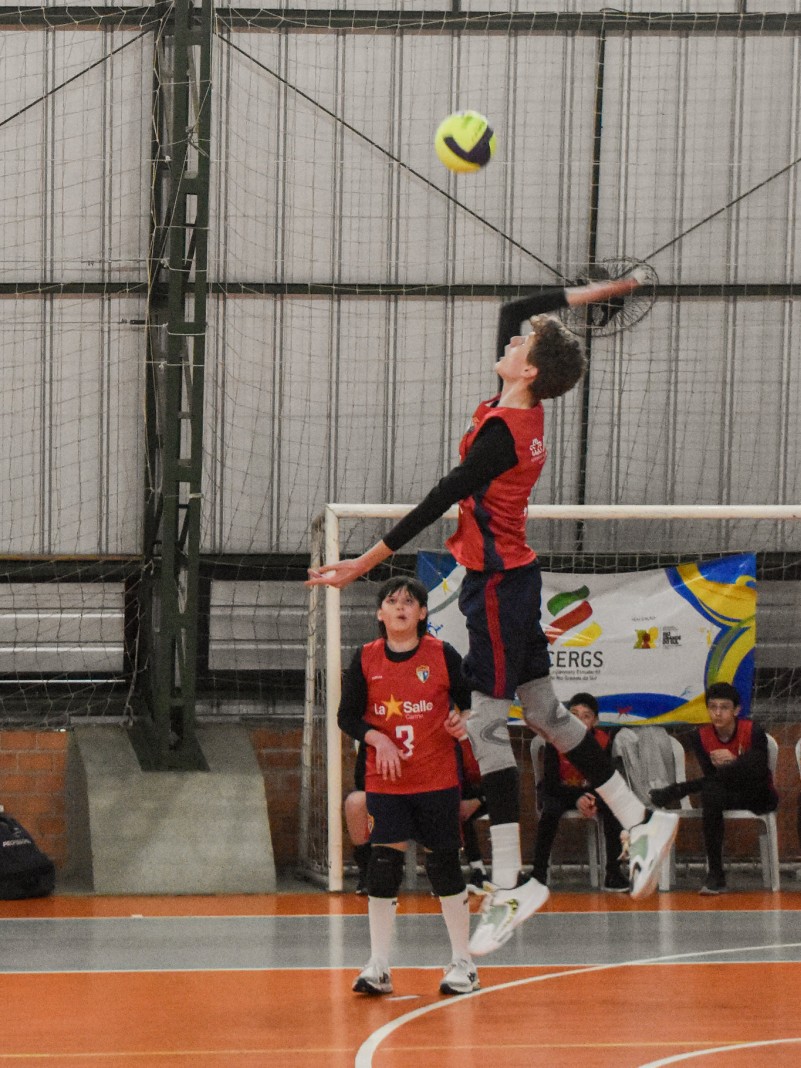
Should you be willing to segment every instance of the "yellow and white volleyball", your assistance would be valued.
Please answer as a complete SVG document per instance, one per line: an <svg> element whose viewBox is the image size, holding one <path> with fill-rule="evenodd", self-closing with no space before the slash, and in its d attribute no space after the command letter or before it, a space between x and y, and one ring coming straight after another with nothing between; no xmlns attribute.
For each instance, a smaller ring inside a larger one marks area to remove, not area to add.
<svg viewBox="0 0 801 1068"><path fill-rule="evenodd" d="M488 163L494 154L496 146L495 134L486 117L475 111L469 110L449 115L438 127L435 137L435 151L441 162L450 170L457 173L465 173L478 171Z"/></svg>

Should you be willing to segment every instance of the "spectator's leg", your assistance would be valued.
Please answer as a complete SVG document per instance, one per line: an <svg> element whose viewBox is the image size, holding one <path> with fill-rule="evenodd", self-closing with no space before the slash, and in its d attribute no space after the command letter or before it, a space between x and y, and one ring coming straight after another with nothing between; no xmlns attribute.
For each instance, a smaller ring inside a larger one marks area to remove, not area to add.
<svg viewBox="0 0 801 1068"><path fill-rule="evenodd" d="M715 879L723 880L724 876L722 853L724 836L724 822L723 813L728 804L726 790L717 778L709 777L704 779L702 788L703 832L709 876Z"/></svg>
<svg viewBox="0 0 801 1068"><path fill-rule="evenodd" d="M570 806L565 804L559 799L551 795L546 795L543 800L543 808L539 817L534 848L532 876L546 886L550 855L557 834L559 823L563 814Z"/></svg>

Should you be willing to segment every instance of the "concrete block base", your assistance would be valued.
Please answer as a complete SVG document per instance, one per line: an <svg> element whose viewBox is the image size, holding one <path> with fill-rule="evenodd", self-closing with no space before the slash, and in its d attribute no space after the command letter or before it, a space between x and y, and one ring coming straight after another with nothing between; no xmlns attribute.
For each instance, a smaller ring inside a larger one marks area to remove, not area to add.
<svg viewBox="0 0 801 1068"><path fill-rule="evenodd" d="M198 740L210 771L142 772L125 728L114 726L76 726L69 764L68 832L70 839L70 877L98 894L199 894L275 892L276 878L263 778L246 729L237 725L217 725L198 728Z"/></svg>

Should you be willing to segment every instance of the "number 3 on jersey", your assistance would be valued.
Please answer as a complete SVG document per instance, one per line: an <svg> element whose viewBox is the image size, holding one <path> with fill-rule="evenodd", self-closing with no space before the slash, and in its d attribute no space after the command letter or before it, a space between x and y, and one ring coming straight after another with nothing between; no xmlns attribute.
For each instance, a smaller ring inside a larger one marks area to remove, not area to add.
<svg viewBox="0 0 801 1068"><path fill-rule="evenodd" d="M396 738L403 747L400 754L401 759L408 759L413 755L414 749L414 728L410 725L398 725L395 731Z"/></svg>

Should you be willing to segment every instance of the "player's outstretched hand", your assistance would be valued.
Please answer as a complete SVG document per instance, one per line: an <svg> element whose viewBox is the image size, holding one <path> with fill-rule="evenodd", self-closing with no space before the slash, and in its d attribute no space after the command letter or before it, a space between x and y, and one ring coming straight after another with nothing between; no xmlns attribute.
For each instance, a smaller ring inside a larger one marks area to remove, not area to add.
<svg viewBox="0 0 801 1068"><path fill-rule="evenodd" d="M334 564L322 565L316 569L308 568L308 578L304 584L309 587L318 586L328 586L338 589L342 589L347 586L361 576L362 572L355 560L342 560Z"/></svg>

